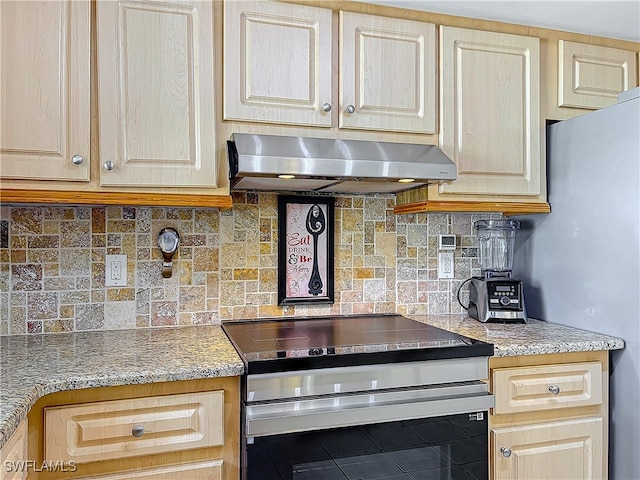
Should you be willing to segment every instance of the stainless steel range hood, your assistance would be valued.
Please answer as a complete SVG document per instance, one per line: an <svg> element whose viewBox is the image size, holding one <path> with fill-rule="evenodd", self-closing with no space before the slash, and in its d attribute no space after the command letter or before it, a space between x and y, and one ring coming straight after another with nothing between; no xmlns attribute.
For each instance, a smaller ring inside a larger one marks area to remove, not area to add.
<svg viewBox="0 0 640 480"><path fill-rule="evenodd" d="M231 189L236 190L254 190L356 194L373 193L394 193L431 183L456 179L457 171L455 163L436 146L430 145L301 137L244 134L234 133L228 143Z"/></svg>

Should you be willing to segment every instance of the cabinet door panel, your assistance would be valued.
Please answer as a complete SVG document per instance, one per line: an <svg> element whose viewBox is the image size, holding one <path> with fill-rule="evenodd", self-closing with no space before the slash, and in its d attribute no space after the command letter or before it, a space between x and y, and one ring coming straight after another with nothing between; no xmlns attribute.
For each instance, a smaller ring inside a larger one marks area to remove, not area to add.
<svg viewBox="0 0 640 480"><path fill-rule="evenodd" d="M0 2L1 29L0 74L1 108L0 131L0 175L4 178L54 180L89 180L90 126L90 2L43 1L39 2ZM85 160L77 165L72 162L73 155L80 155Z"/></svg>
<svg viewBox="0 0 640 480"><path fill-rule="evenodd" d="M222 460L210 460L196 463L153 468L149 468L142 471L137 471L122 473L80 477L79 480L159 480L167 479L176 480L222 480Z"/></svg>
<svg viewBox="0 0 640 480"><path fill-rule="evenodd" d="M22 469L16 468L20 463L24 463L28 458L27 440L28 422L25 418L0 451L0 480L23 480L27 478L27 468Z"/></svg>
<svg viewBox="0 0 640 480"><path fill-rule="evenodd" d="M224 118L228 120L238 120L322 126L331 126L331 113L322 109L324 103L331 105L331 9L310 7L273 2L224 2Z"/></svg>
<svg viewBox="0 0 640 480"><path fill-rule="evenodd" d="M458 164L458 180L440 185L439 192L444 198L448 194L506 195L535 196L541 193L540 178L541 153L540 148L539 63L539 40L536 38L447 27L441 27L441 130L440 137L441 147Z"/></svg>
<svg viewBox="0 0 640 480"><path fill-rule="evenodd" d="M436 42L435 25L427 23L346 12L340 12L340 127L409 132L432 133L436 131L435 105L436 91ZM346 110L349 104L356 108L352 114Z"/></svg>
<svg viewBox="0 0 640 480"><path fill-rule="evenodd" d="M585 418L575 420L554 422L542 424L500 428L491 430L491 437L493 456L494 476L495 480L534 480L543 479L586 480L603 478L602 456L603 440L603 427L601 418Z"/></svg>
<svg viewBox="0 0 640 480"><path fill-rule="evenodd" d="M559 66L558 105L563 106L590 109L596 109L617 103L617 93L636 87L636 55L634 51L591 45L560 40L558 44L559 52Z"/></svg>
<svg viewBox="0 0 640 480"><path fill-rule="evenodd" d="M100 162L112 161L115 165L112 170L101 169L101 185L137 185L170 187L191 186L216 187L213 85L213 12L211 3L194 1L170 2L114 1L97 3L100 134Z"/></svg>

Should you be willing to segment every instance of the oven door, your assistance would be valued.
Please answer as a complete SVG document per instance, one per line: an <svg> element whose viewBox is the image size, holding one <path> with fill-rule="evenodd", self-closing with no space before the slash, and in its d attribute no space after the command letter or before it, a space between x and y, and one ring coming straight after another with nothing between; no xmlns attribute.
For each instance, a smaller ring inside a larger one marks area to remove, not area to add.
<svg viewBox="0 0 640 480"><path fill-rule="evenodd" d="M291 373L249 377L247 384L248 401L243 404L244 478L248 480L305 480L376 479L387 480L435 478L440 479L485 479L488 475L487 411L495 404L486 382L466 379L483 373L480 361L467 361L463 369L456 367L460 362L448 361L440 364L434 362L322 370L313 372ZM442 383L442 375L459 381Z"/></svg>

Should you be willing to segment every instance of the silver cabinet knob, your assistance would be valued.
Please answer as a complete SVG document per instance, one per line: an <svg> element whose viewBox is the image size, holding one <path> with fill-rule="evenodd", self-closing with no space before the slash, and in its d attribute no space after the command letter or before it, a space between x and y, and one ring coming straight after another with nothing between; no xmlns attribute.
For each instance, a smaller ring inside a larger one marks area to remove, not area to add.
<svg viewBox="0 0 640 480"><path fill-rule="evenodd" d="M548 387L548 391L554 395L558 395L560 392L560 387L557 385L552 385Z"/></svg>
<svg viewBox="0 0 640 480"><path fill-rule="evenodd" d="M347 104L346 111L347 113L351 114L355 112L355 106L350 104L348 106Z"/></svg>
<svg viewBox="0 0 640 480"><path fill-rule="evenodd" d="M501 447L500 450L501 454L502 452L503 457L507 458L511 456L512 452L511 449L510 449L506 447Z"/></svg>
<svg viewBox="0 0 640 480"><path fill-rule="evenodd" d="M112 161L105 161L103 164L103 168L108 171L110 171L114 169L115 167L115 163Z"/></svg>
<svg viewBox="0 0 640 480"><path fill-rule="evenodd" d="M84 162L84 158L80 155L77 154L72 156L71 160L74 165L80 165Z"/></svg>
<svg viewBox="0 0 640 480"><path fill-rule="evenodd" d="M329 112L330 111L332 107L330 103L324 103L322 106L322 110L325 112Z"/></svg>
<svg viewBox="0 0 640 480"><path fill-rule="evenodd" d="M132 431L131 432L133 436L137 438L143 436L145 432L145 430L143 426L141 425L135 425L132 429Z"/></svg>

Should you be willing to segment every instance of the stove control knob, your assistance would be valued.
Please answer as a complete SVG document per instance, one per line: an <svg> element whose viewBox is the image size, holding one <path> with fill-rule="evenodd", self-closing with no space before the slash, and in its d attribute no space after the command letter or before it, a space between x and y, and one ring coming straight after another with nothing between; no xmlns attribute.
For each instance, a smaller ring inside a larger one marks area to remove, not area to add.
<svg viewBox="0 0 640 480"><path fill-rule="evenodd" d="M506 296L504 296L500 298L500 304L504 306L506 306L510 304L511 302L510 298Z"/></svg>
<svg viewBox="0 0 640 480"><path fill-rule="evenodd" d="M310 357L311 356L318 356L323 354L323 349L321 348L311 348L308 353Z"/></svg>

